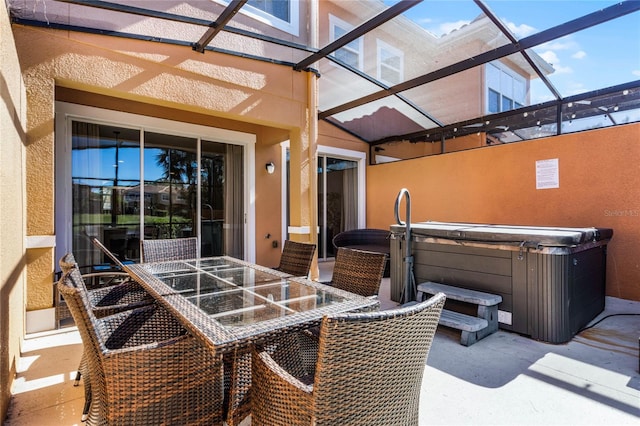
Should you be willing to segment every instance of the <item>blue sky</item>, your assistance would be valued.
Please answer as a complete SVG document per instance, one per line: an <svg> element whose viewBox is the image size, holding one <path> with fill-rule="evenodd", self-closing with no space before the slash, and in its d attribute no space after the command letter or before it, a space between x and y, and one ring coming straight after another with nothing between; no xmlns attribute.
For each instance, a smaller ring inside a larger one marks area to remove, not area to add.
<svg viewBox="0 0 640 426"><path fill-rule="evenodd" d="M564 98L565 97L640 79L640 11L619 19L559 39L534 48L535 52L552 65L556 71L548 77ZM618 3L614 1L577 0L545 0L539 1L517 0L486 0L485 4L504 22L517 38L525 37ZM467 24L482 12L472 0L425 0L407 12L407 16L433 34L439 36ZM552 99L551 95L539 79L531 85L531 103L537 103Z"/></svg>

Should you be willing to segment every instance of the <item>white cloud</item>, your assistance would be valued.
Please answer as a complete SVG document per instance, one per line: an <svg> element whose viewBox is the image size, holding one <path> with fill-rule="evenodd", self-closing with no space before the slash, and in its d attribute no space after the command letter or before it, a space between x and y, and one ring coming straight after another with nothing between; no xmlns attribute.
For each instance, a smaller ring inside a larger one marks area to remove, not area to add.
<svg viewBox="0 0 640 426"><path fill-rule="evenodd" d="M507 21L503 19L503 22L505 22L509 30L518 38L522 38L534 33L536 30L535 28L525 24L517 25L515 23Z"/></svg>
<svg viewBox="0 0 640 426"><path fill-rule="evenodd" d="M588 55L582 50L580 50L573 54L571 57L575 59L582 59L586 57Z"/></svg>
<svg viewBox="0 0 640 426"><path fill-rule="evenodd" d="M552 65L554 69L556 74L568 74L573 73L573 69L570 67L561 65L561 61L556 52L549 50L546 51L539 54L545 61Z"/></svg>
<svg viewBox="0 0 640 426"><path fill-rule="evenodd" d="M555 67L554 65L555 73L558 74L569 74L573 73L573 69L571 67L567 66L556 65Z"/></svg>
<svg viewBox="0 0 640 426"><path fill-rule="evenodd" d="M421 18L421 19L414 21L420 25L424 25L431 24L433 21L433 19L429 18Z"/></svg>
<svg viewBox="0 0 640 426"><path fill-rule="evenodd" d="M567 92L566 95L569 96L587 92L588 91L584 84L580 82L574 82L567 83L566 88Z"/></svg>
<svg viewBox="0 0 640 426"><path fill-rule="evenodd" d="M632 70L632 75L640 77L640 70L634 70L633 72Z"/></svg>
<svg viewBox="0 0 640 426"><path fill-rule="evenodd" d="M539 49L545 49L557 51L564 50L579 49L578 45L575 41L571 40L564 38L566 39L562 39L545 43L539 46Z"/></svg>
<svg viewBox="0 0 640 426"><path fill-rule="evenodd" d="M439 29L441 34L447 34L464 26L465 25L467 25L471 22L467 20L458 20L460 21L451 22L447 22L440 24Z"/></svg>
<svg viewBox="0 0 640 426"><path fill-rule="evenodd" d="M539 53L540 56L547 62L553 65L559 63L560 60L555 52L550 50L547 50L547 51Z"/></svg>

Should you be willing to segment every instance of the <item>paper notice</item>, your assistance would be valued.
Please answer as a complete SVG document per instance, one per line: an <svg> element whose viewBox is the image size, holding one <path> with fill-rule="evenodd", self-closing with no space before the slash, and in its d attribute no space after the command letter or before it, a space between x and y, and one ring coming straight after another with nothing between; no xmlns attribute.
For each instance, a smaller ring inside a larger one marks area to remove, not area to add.
<svg viewBox="0 0 640 426"><path fill-rule="evenodd" d="M559 162L557 158L556 159L540 160L536 161L536 189L544 189L559 188Z"/></svg>

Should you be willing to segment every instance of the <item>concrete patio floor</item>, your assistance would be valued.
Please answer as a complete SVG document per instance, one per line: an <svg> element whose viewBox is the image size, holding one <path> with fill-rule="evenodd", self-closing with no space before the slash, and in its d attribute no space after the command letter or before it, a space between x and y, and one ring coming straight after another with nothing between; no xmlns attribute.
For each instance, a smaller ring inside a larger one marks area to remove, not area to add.
<svg viewBox="0 0 640 426"><path fill-rule="evenodd" d="M420 402L420 425L640 425L640 379L639 370L640 302L607 297L605 310L591 324L606 318L592 328L584 331L566 344L552 345L501 330L469 347L459 345L459 332L441 327L436 334L425 371ZM74 387L73 382L82 351L79 335L74 328L26 336L8 417L4 423L9 426L36 425L79 425L84 398L83 387ZM396 306L389 298L389 278L383 280L380 295L382 309ZM321 268L321 279L326 278L328 264Z"/></svg>

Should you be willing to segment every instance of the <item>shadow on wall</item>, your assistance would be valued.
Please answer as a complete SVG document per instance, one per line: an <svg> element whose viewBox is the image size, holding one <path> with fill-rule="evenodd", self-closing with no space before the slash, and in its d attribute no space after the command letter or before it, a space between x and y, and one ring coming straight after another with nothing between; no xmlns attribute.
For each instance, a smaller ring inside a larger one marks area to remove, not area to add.
<svg viewBox="0 0 640 426"><path fill-rule="evenodd" d="M16 373L17 365L16 365L19 354L20 340L24 324L14 324L15 321L20 321L24 316L22 315L17 318L11 315L10 305L16 294L24 293L16 290L20 285L26 269L26 257L23 256L2 284L0 291L0 395L1 399L0 404L0 418L4 418L7 412L8 407L11 395L11 388ZM24 310L24 307L16 307L15 309ZM15 342L10 340L15 338Z"/></svg>

